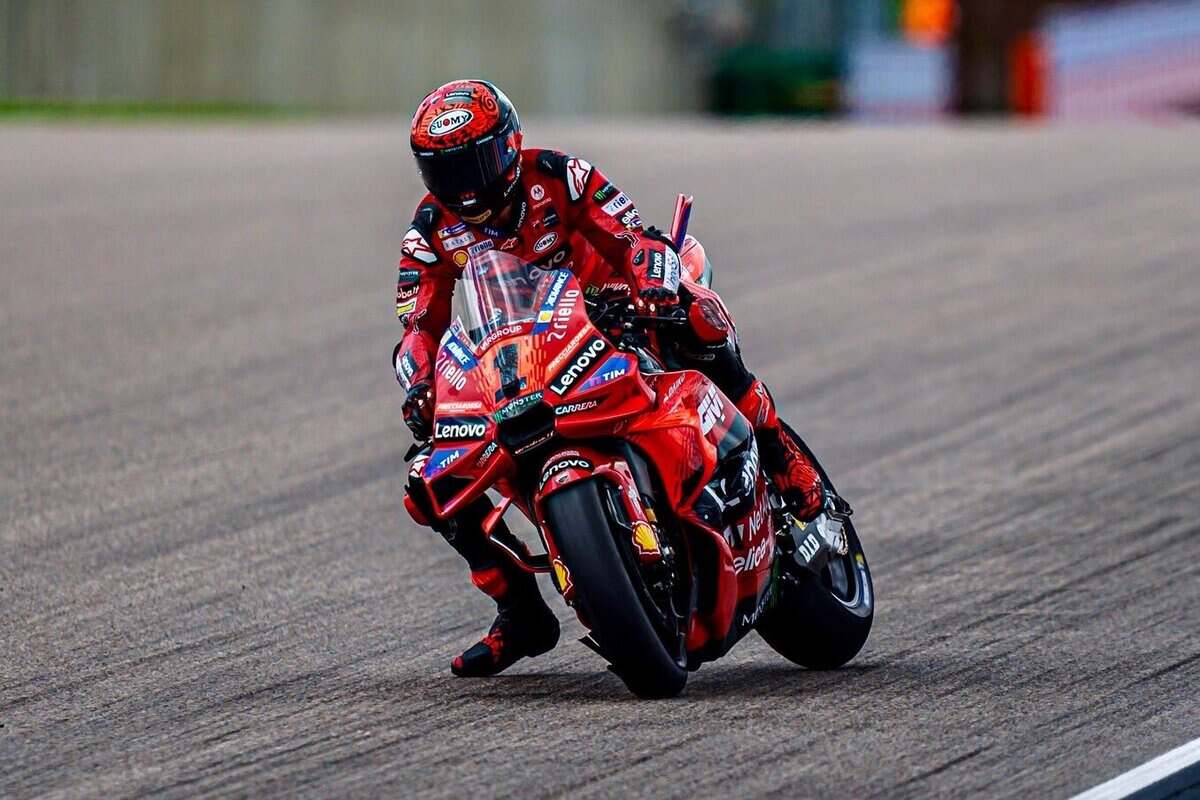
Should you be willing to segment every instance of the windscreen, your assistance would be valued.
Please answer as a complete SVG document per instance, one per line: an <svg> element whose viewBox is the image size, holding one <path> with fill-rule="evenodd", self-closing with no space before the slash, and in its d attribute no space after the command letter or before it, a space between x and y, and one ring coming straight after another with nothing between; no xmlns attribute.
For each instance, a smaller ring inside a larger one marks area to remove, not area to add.
<svg viewBox="0 0 1200 800"><path fill-rule="evenodd" d="M470 258L455 286L453 303L454 311L464 330L473 343L478 345L491 333L508 325L534 320L549 279L555 273L535 266L514 255L492 251L486 251Z"/></svg>

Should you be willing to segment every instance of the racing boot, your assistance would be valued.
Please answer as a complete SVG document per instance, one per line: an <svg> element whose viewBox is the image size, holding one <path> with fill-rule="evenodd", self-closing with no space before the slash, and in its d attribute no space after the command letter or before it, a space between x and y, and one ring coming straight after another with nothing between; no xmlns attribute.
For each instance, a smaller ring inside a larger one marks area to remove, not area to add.
<svg viewBox="0 0 1200 800"><path fill-rule="evenodd" d="M431 526L466 560L475 586L495 600L499 612L487 635L451 661L451 671L459 677L483 677L497 674L521 658L545 653L556 645L559 637L558 621L541 596L533 575L520 568L505 550L527 556L528 549L500 520L493 529L490 538L484 534L482 522L493 506L486 497L481 497L451 519L443 520L433 515L425 487L421 485L423 462L419 457L410 472L410 485L405 497L405 506L417 523Z"/></svg>
<svg viewBox="0 0 1200 800"><path fill-rule="evenodd" d="M523 657L540 655L552 649L558 642L560 629L557 618L545 603L538 590L534 576L521 570L511 563L499 562L491 566L471 571L472 582L496 601L498 613L487 635L451 661L451 672L458 677L485 677L499 673Z"/></svg>
<svg viewBox="0 0 1200 800"><path fill-rule="evenodd" d="M762 380L755 378L736 404L754 427L763 465L775 483L794 516L801 522L811 521L825 510L848 517L852 512L848 503L824 486L817 471L808 456L782 428L773 399Z"/></svg>

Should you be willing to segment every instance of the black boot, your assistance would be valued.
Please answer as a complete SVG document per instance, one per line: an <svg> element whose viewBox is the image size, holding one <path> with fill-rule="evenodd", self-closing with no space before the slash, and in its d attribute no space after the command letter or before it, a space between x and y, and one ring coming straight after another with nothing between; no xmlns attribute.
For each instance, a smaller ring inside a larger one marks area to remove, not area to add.
<svg viewBox="0 0 1200 800"><path fill-rule="evenodd" d="M559 623L549 608L543 603L530 603L501 609L486 636L454 659L451 665L451 672L458 677L484 677L498 674L523 657L540 655L552 649L559 640Z"/></svg>

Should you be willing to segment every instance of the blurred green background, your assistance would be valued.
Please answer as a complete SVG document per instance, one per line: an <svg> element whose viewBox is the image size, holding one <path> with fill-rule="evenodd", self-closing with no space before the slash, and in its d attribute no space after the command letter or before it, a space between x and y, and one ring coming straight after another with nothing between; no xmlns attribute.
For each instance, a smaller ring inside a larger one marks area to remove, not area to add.
<svg viewBox="0 0 1200 800"><path fill-rule="evenodd" d="M485 76L499 83L530 112L554 115L698 112L910 118L958 112L1045 115L1185 112L1200 107L1200 0L1110 0L1106 2L1011 0L510 0L504 2L385 0L0 0L0 109L11 114L258 114L395 112L410 109L428 88L458 76Z"/></svg>

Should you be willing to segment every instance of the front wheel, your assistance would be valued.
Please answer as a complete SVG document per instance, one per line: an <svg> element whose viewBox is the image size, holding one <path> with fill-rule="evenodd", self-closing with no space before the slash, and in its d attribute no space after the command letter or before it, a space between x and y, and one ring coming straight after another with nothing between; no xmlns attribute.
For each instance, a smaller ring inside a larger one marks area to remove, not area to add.
<svg viewBox="0 0 1200 800"><path fill-rule="evenodd" d="M870 571L852 521L846 520L844 530L848 546L846 555L832 557L817 576L793 565L785 565L781 571L778 603L756 625L757 631L770 646L790 661L811 669L835 669L847 663L861 650L871 630L874 610L874 592ZM791 428L784 425L785 432L809 457L826 486L833 488L829 478L806 444ZM779 558L792 558L781 553Z"/></svg>
<svg viewBox="0 0 1200 800"><path fill-rule="evenodd" d="M639 593L633 582L639 578L631 572L621 554L596 481L587 480L563 489L546 500L546 515L553 538L574 586L575 597L597 643L617 674L634 694L646 698L675 697L685 688L688 672L681 656L672 656L671 651L680 650L680 642L669 642L650 620L656 609L645 607L651 602L645 592Z"/></svg>

